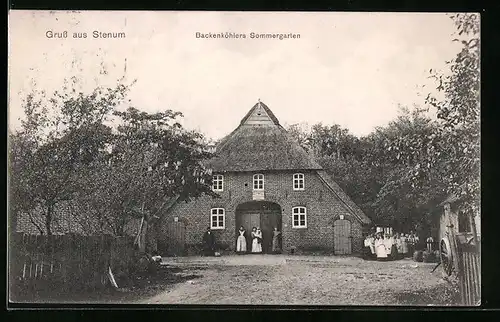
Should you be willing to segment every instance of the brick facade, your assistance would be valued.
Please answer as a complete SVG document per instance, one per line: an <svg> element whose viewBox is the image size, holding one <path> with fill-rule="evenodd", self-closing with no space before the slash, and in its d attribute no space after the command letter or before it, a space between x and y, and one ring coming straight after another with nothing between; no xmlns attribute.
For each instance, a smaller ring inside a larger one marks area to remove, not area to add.
<svg viewBox="0 0 500 322"><path fill-rule="evenodd" d="M342 216L351 223L352 253L360 253L362 248L362 224L320 178L315 170L304 172L305 182L305 189L301 191L293 191L293 175L297 171L276 171L262 172L265 176L265 185L264 200L276 203L281 207L282 217L282 242L284 251L289 251L292 246L302 249L320 249L333 251L334 245L333 227L334 221ZM236 234L236 209L238 205L253 200L253 172L232 172L224 174L224 191L219 193L222 198L213 198L205 196L193 201L176 203L160 220L158 242L166 243L168 239L167 234L167 225L174 221L175 217L186 225L185 242L189 245L195 245L201 243L203 233L210 224L210 216L211 208L225 208L225 228L214 230L217 242L224 244L231 250L235 250ZM292 208L296 206L304 206L307 210L307 228L292 228Z"/></svg>

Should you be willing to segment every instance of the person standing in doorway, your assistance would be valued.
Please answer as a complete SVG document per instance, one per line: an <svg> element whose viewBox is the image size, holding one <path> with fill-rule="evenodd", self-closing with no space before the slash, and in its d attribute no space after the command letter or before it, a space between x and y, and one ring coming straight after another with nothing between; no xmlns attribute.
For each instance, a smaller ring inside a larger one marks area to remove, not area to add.
<svg viewBox="0 0 500 322"><path fill-rule="evenodd" d="M247 250L246 235L245 237L246 232L243 226L241 226L238 232L238 234L236 252L240 254L245 253Z"/></svg>
<svg viewBox="0 0 500 322"><path fill-rule="evenodd" d="M215 254L215 238L212 232L210 227L209 226L203 236L204 250L204 255L207 256L214 256Z"/></svg>
<svg viewBox="0 0 500 322"><path fill-rule="evenodd" d="M254 252L256 248L257 240L256 233L257 229L256 227L252 227L252 230L250 235L251 239L250 250L252 253Z"/></svg>
<svg viewBox="0 0 500 322"><path fill-rule="evenodd" d="M279 237L281 233L278 231L277 227L274 227L273 233L272 244L272 252L274 253L278 253L280 252Z"/></svg>
<svg viewBox="0 0 500 322"><path fill-rule="evenodd" d="M262 233L259 228L253 227L252 230L252 253L261 253L262 251Z"/></svg>

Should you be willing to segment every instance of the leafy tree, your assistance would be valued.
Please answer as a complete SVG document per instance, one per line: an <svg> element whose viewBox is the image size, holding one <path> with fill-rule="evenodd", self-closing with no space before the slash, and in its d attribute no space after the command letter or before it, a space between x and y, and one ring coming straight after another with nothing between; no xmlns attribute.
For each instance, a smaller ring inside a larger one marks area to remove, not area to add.
<svg viewBox="0 0 500 322"><path fill-rule="evenodd" d="M170 110L152 114L138 111L135 107L123 112L114 111L119 125L114 132L108 152L84 179L85 185L78 198L78 204L98 222L98 226L103 230L118 236L124 235L127 226L136 219L140 219L141 223L137 241L142 251L145 251L145 239L150 237L154 240L155 233L154 224L164 207L174 199L180 201L187 201L205 194L216 196L211 189L211 173L202 163L213 155L207 151L207 143L201 134L183 129L177 121L181 114Z"/></svg>
<svg viewBox="0 0 500 322"><path fill-rule="evenodd" d="M120 84L115 88L98 88L89 94L77 93L74 86L65 86L61 92L57 91L48 97L45 92L34 91L27 96L23 105L26 119L22 121L20 130L12 135L10 176L13 183L10 187L14 197L10 200L12 204L13 216L17 216L17 211L21 210L28 214L32 220L35 215L41 213L43 220L43 227L37 226L41 233L52 234L52 225L54 217L54 210L58 204L71 200L76 192L80 189L79 181L80 171L92 162L97 151L103 148L104 141L100 140L108 130L103 124L110 111L123 100L128 87ZM31 203L23 207L22 203L27 202ZM23 148L17 148L20 143Z"/></svg>
<svg viewBox="0 0 500 322"><path fill-rule="evenodd" d="M114 88L98 88L87 94L75 90L77 82L74 78L72 83L51 95L34 91L27 96L23 106L26 117L19 130L9 135L10 149L10 198L9 207L14 219L19 212L26 213L41 233L52 234L57 215L69 218L88 233L110 233L123 236L127 227L136 217L151 225L166 203L173 199L187 201L205 194L216 196L211 189L211 172L204 167L204 161L211 156L205 139L200 133L184 130L177 120L182 114L168 110L156 113L141 112L134 107L120 112L117 107L124 102L129 87L120 83ZM15 220L11 220L11 228L15 228Z"/></svg>
<svg viewBox="0 0 500 322"><path fill-rule="evenodd" d="M451 72L448 76L431 71L431 75L438 83L437 89L444 94L444 98L438 98L433 95L429 94L426 101L437 110L437 116L442 126L440 137L442 144L448 147L446 160L442 160L447 172L442 176L442 180L448 185L448 192L458 197L458 206L468 214L479 213L480 181L479 183L480 169L480 59L479 14L461 14L451 15L457 28L456 37L453 41L461 42L462 48L455 58L447 62Z"/></svg>
<svg viewBox="0 0 500 322"><path fill-rule="evenodd" d="M369 157L375 157L377 161L381 163L385 173L383 184L373 203L375 210L383 221L406 230L414 229L416 225L422 225L429 226L433 220L431 215L439 202L444 198L446 190L440 178L442 171L441 164L433 160L440 152L436 151L437 135L440 126L426 116L422 109L415 108L411 111L407 108L401 108L401 112L397 119L384 128L380 128L372 138L375 142L375 151L371 153Z"/></svg>
<svg viewBox="0 0 500 322"><path fill-rule="evenodd" d="M295 123L297 124L292 124L285 127L290 136L306 151L310 151L312 147L310 145L310 132L309 125L306 123Z"/></svg>
<svg viewBox="0 0 500 322"><path fill-rule="evenodd" d="M370 165L365 161L337 159L337 157L327 156L317 159L322 167L330 174L334 176L335 180L339 185L360 208L371 218L376 218L376 214L372 205L375 198L382 185L383 175L377 168Z"/></svg>
<svg viewBox="0 0 500 322"><path fill-rule="evenodd" d="M325 126L321 124L317 124L312 127L308 140L309 144L317 156L333 156L339 159L342 158L352 158L355 156L356 148L358 141L356 137L349 133L348 129L343 128L339 125L335 124L330 126Z"/></svg>

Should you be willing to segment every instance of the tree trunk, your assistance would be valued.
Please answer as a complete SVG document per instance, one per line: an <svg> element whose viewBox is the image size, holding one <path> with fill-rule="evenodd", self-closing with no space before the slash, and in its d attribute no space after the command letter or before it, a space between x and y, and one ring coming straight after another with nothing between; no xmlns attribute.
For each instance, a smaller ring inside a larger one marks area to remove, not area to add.
<svg viewBox="0 0 500 322"><path fill-rule="evenodd" d="M134 243L139 251L139 252L144 253L145 251L145 233L147 230L147 222L144 214L139 225L139 230L137 233L137 235Z"/></svg>
<svg viewBox="0 0 500 322"><path fill-rule="evenodd" d="M31 212L29 212L27 213L31 223L37 228L41 235L44 235L44 231L42 227L34 220L32 215Z"/></svg>
<svg viewBox="0 0 500 322"><path fill-rule="evenodd" d="M146 235L147 239L147 248L149 252L153 254L157 254L158 252L157 239L157 230L158 225L157 225L156 221L150 220L148 223L148 234Z"/></svg>
<svg viewBox="0 0 500 322"><path fill-rule="evenodd" d="M52 235L51 229L51 225L53 216L53 204L49 203L47 206L47 211L45 221L45 225L47 236Z"/></svg>

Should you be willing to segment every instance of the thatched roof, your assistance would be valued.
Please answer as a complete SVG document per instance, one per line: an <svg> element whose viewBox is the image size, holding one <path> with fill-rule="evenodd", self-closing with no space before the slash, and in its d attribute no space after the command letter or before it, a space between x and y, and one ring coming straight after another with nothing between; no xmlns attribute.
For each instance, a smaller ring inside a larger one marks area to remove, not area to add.
<svg viewBox="0 0 500 322"><path fill-rule="evenodd" d="M322 169L320 165L295 141L279 123L278 119L266 105L260 102L252 108L242 120L237 128L220 142L216 148L215 157L209 162L209 166L216 172L237 171L294 170L313 170Z"/></svg>
<svg viewBox="0 0 500 322"><path fill-rule="evenodd" d="M232 172L278 170L312 170L317 172L321 179L341 201L349 212L364 224L369 224L372 222L362 211L312 157L289 134L280 124L273 112L264 104L259 101L246 115L235 130L227 136L217 145L214 158L206 164L215 172Z"/></svg>

